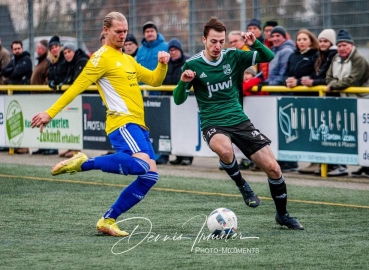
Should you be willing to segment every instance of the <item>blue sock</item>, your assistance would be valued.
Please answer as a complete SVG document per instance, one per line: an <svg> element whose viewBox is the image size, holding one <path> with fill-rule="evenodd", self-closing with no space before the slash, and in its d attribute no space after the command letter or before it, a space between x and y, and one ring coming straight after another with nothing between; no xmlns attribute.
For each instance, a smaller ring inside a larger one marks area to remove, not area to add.
<svg viewBox="0 0 369 270"><path fill-rule="evenodd" d="M116 153L104 156L97 157L90 159L83 163L81 167L82 171L92 170L93 169L100 170L111 173L129 175L142 175L147 173L149 169L149 164L141 159L133 157L125 153L121 152Z"/></svg>
<svg viewBox="0 0 369 270"><path fill-rule="evenodd" d="M147 174L138 176L136 180L134 181L122 191L120 195L116 201L111 207L104 215L104 218L112 218L116 219L118 216L127 211L143 199L150 189L155 185L159 178L158 173L150 171Z"/></svg>

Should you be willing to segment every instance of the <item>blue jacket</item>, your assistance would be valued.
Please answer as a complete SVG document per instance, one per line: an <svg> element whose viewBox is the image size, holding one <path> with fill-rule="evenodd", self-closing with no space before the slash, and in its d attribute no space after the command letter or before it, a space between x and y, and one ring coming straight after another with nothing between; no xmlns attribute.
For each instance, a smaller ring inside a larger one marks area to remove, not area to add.
<svg viewBox="0 0 369 270"><path fill-rule="evenodd" d="M274 59L270 62L269 67L269 75L268 79L269 85L285 85L284 79L284 75L287 67L288 60L290 56L295 50L295 46L293 41L291 40L286 40L285 42L278 47L272 47L272 50L274 54Z"/></svg>
<svg viewBox="0 0 369 270"><path fill-rule="evenodd" d="M158 53L159 51L163 51L167 52L168 50L168 44L165 40L162 34L158 33L158 36L156 40L148 43L144 38L142 41L142 46L139 47L136 58L136 61L143 66L151 70L155 69L158 63Z"/></svg>

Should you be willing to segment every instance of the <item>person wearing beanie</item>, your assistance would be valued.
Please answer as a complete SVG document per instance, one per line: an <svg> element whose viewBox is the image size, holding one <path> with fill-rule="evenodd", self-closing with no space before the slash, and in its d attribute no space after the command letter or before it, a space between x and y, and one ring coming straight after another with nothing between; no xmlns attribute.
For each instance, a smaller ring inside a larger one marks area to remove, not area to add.
<svg viewBox="0 0 369 270"><path fill-rule="evenodd" d="M138 48L138 43L136 39L133 34L128 34L126 37L124 45L124 52L129 55L130 55L135 58L137 54Z"/></svg>
<svg viewBox="0 0 369 270"><path fill-rule="evenodd" d="M354 42L350 35L349 34L347 30L343 29L342 29L340 30L339 30L337 34L337 38L336 45L337 45L341 42L345 42L350 44L354 44Z"/></svg>
<svg viewBox="0 0 369 270"><path fill-rule="evenodd" d="M137 52L136 59L137 62L150 70L154 70L156 68L158 60L158 52L163 51L168 52L168 44L162 34L158 32L157 26L151 21L147 21L143 26L143 33L144 37L141 42L142 45L139 48ZM149 91L149 95L158 95L161 94L157 91Z"/></svg>
<svg viewBox="0 0 369 270"><path fill-rule="evenodd" d="M59 36L52 36L49 41L48 44L49 42L49 49L54 45L62 46L62 44L61 44Z"/></svg>
<svg viewBox="0 0 369 270"><path fill-rule="evenodd" d="M349 87L354 86L360 86L369 87L369 63L358 51L354 45L354 41L346 29L342 29L337 32L336 46L337 44L337 53L332 60L332 62L327 72L326 79L327 86L326 87L326 91L330 93L333 90L344 90ZM369 167L360 167L358 170L351 173L352 176L361 176L364 172L364 175L369 175ZM369 94L349 94L341 93L341 97L351 96L349 97L364 98L369 98ZM340 165L332 172L332 176L341 175L341 171L344 171L346 176L348 174L347 170L342 170Z"/></svg>
<svg viewBox="0 0 369 270"><path fill-rule="evenodd" d="M158 32L157 26L151 21L147 21L143 26L143 33L144 37L141 42L142 45L139 48L137 52L136 59L137 62L150 70L154 70L156 68L158 60L157 58L158 52L163 51L168 52L168 44L162 34ZM160 91L149 91L149 95L160 95Z"/></svg>
<svg viewBox="0 0 369 270"><path fill-rule="evenodd" d="M337 54L333 59L329 69L328 70L326 80L327 85L326 89L329 93L332 90L343 90L351 86L369 86L369 65L367 60L359 53L357 49L354 45L354 42L347 30L343 29L337 32L337 37L336 41L337 47ZM369 97L369 94L353 94L353 96L358 97Z"/></svg>
<svg viewBox="0 0 369 270"><path fill-rule="evenodd" d="M314 71L311 76L307 77L303 77L301 80L301 84L308 87L320 85L326 85L326 75L333 58L337 54L336 37L336 32L332 29L325 29L318 35L319 49L318 54L314 64ZM299 173L304 174L312 174L321 175L320 164L316 163L311 163L305 167L298 170ZM328 175L334 176L331 174L337 175L336 168L340 165L334 164L328 164ZM347 174L347 172L345 173L346 168L341 168L341 170L344 174L341 175ZM331 93L327 93L327 95L331 95Z"/></svg>
<svg viewBox="0 0 369 270"><path fill-rule="evenodd" d="M270 34L278 33L285 39L287 39L287 33L285 28L281 26L277 26L272 29Z"/></svg>
<svg viewBox="0 0 369 270"><path fill-rule="evenodd" d="M248 32L252 32L255 36L260 42L264 43L264 38L262 34L261 24L260 20L254 18L252 19L251 19L247 25L247 30Z"/></svg>
<svg viewBox="0 0 369 270"><path fill-rule="evenodd" d="M289 39L286 39L286 30L281 26L277 26L272 29L271 34L272 45L272 50L274 54L274 58L269 64L269 73L267 78L265 84L274 85L284 85L284 74L286 70L288 60L290 56L295 50L295 45L293 41ZM279 93L272 93L273 95Z"/></svg>
<svg viewBox="0 0 369 270"><path fill-rule="evenodd" d="M48 83L49 87L56 90L60 84L61 85L62 85L66 77L67 71L66 63L62 49L62 44L61 44L59 36L53 36L49 41L47 59L49 63L48 70Z"/></svg>

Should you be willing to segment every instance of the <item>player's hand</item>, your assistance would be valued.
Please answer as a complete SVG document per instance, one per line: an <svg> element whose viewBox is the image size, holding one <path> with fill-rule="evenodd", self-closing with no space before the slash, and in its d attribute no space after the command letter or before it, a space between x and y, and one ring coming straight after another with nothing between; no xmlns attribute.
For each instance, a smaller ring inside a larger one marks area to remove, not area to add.
<svg viewBox="0 0 369 270"><path fill-rule="evenodd" d="M159 51L158 54L158 61L163 64L168 64L168 63L170 59L170 54L164 51Z"/></svg>
<svg viewBox="0 0 369 270"><path fill-rule="evenodd" d="M181 80L184 82L190 82L195 78L196 74L197 73L191 70L186 70L182 73L181 78Z"/></svg>
<svg viewBox="0 0 369 270"><path fill-rule="evenodd" d="M241 35L246 45L250 46L254 44L253 43L257 40L256 39L255 35L251 32L242 32Z"/></svg>
<svg viewBox="0 0 369 270"><path fill-rule="evenodd" d="M31 125L32 128L36 127L40 127L40 131L43 132L44 127L46 126L51 119L51 117L45 112L41 112L37 114L32 118Z"/></svg>

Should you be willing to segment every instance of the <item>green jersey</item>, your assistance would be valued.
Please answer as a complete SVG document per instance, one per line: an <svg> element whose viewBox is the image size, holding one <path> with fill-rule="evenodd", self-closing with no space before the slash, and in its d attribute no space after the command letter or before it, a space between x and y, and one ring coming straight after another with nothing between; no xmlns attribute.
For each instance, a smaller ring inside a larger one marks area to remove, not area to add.
<svg viewBox="0 0 369 270"><path fill-rule="evenodd" d="M188 93L187 89L189 89L193 86L199 109L201 124L201 129L213 126L233 126L248 119L243 110L242 106L239 101L239 86L242 82L245 69L260 62L269 62L273 57L273 53L258 41L255 41L253 47L257 51L246 51L230 48L222 50L219 59L215 61L209 61L205 56L203 51L188 59L181 70L191 70L196 72L196 76L190 83L180 82L174 90L174 100L176 104L181 104L186 100Z"/></svg>

